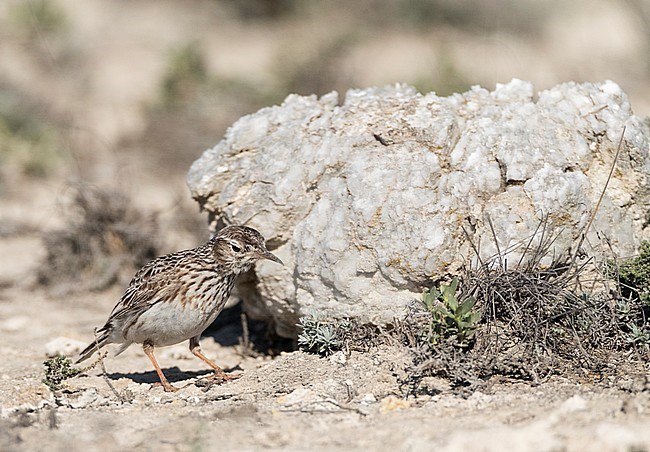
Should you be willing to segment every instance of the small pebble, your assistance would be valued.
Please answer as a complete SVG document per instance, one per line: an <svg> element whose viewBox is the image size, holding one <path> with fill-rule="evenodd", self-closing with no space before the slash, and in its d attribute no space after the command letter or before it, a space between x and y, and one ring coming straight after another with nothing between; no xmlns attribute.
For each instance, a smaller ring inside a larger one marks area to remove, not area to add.
<svg viewBox="0 0 650 452"><path fill-rule="evenodd" d="M329 361L336 364L345 365L347 361L347 359L343 351L339 351L329 356Z"/></svg>

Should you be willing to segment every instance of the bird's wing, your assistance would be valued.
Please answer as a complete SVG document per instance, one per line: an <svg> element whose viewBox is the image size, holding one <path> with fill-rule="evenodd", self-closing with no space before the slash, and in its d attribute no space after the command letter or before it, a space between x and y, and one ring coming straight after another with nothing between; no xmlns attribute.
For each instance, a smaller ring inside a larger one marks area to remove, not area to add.
<svg viewBox="0 0 650 452"><path fill-rule="evenodd" d="M181 282L178 278L178 268L183 266L183 253L175 253L154 260L146 265L136 273L120 300L111 313L107 323L113 320L132 316L137 318L140 314L148 309L154 304L163 300L175 298L182 287Z"/></svg>

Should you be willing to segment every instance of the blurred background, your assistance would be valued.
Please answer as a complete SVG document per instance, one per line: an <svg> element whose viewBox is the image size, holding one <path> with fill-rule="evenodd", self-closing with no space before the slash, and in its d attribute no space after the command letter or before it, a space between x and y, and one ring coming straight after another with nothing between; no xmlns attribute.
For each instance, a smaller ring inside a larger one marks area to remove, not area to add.
<svg viewBox="0 0 650 452"><path fill-rule="evenodd" d="M478 85L491 89L514 78L532 81L538 92L563 82L615 80L628 94L634 111L643 117L650 113L650 0L356 0L0 0L0 240L0 254L32 247L28 258L14 251L12 265L2 271L17 274L37 255L50 267L70 268L71 261L56 262L56 255L72 252L76 260L85 240L104 236L89 252L110 255L130 252L136 242L149 241L134 259L133 266L157 254L195 245L208 237L204 221L185 186L184 178L192 161L219 141L228 127L241 116L281 102L290 93L321 95L336 89L342 97L347 89L406 82L423 92L433 91L442 96ZM39 279L45 283L58 277L40 273ZM83 237L61 235L61 231L87 234Z"/></svg>

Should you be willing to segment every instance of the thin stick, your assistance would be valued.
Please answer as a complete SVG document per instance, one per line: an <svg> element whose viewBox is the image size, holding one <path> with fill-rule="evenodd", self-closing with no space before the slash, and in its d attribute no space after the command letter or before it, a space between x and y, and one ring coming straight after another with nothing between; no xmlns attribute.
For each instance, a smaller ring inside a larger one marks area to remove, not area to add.
<svg viewBox="0 0 650 452"><path fill-rule="evenodd" d="M124 402L123 398L116 389L111 382L108 376L108 374L104 364L104 359L107 355L107 353L105 353L101 356L100 360L100 364L102 372L102 376L105 381L111 390L118 399L122 402Z"/></svg>
<svg viewBox="0 0 650 452"><path fill-rule="evenodd" d="M501 252L498 241L492 221L490 215L486 213L486 217L492 233L497 251L500 265L503 271L504 271L508 270L504 267Z"/></svg>
<svg viewBox="0 0 650 452"><path fill-rule="evenodd" d="M248 324L247 320L247 316L245 312L240 313L240 319L241 321L243 341L242 345L244 349L245 350L249 351L251 348L249 332Z"/></svg>
<svg viewBox="0 0 650 452"><path fill-rule="evenodd" d="M472 248L476 255L480 266L483 266L484 264L480 256L479 250L477 246L474 243L469 234L463 225L461 225L461 227Z"/></svg>
<svg viewBox="0 0 650 452"><path fill-rule="evenodd" d="M521 255L516 267L516 270L520 268L523 260L531 246L531 245L539 230L543 223L544 224L544 228L542 232L542 236L540 239L540 246L542 246L544 237L544 233L546 226L546 222L549 216L543 215L535 230L531 236L524 250ZM537 259L533 259L534 262Z"/></svg>
<svg viewBox="0 0 650 452"><path fill-rule="evenodd" d="M580 240L572 258L569 268L570 270L574 265L579 251L582 245L599 209L605 193L614 171L622 146L626 129L624 125L621 135L608 177L591 216L581 235Z"/></svg>
<svg viewBox="0 0 650 452"><path fill-rule="evenodd" d="M293 409L294 404L290 405L284 409L280 409L281 412L291 412L314 413L333 414L340 413L340 411L331 411L324 408L318 408L319 403L320 404L328 403L338 408L342 411L351 411L365 417L367 413L358 408L337 402L337 401L330 399L319 400L321 401L308 402ZM311 405L315 408L310 408Z"/></svg>
<svg viewBox="0 0 650 452"><path fill-rule="evenodd" d="M118 399L122 402L124 402L123 396L121 396L113 385L108 376L107 370L104 364L104 359L107 355L107 353L103 353L98 349L100 349L98 341L97 333L97 329L95 327L94 334L95 344L97 347L99 357L98 359L101 369L103 378L111 390Z"/></svg>

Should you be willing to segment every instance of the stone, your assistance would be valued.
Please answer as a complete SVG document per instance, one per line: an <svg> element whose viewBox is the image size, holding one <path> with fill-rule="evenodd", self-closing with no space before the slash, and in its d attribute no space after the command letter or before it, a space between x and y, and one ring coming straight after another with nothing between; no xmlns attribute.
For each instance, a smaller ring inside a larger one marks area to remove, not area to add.
<svg viewBox="0 0 650 452"><path fill-rule="evenodd" d="M87 343L66 337L56 337L45 344L45 350L46 356L50 358L58 355L69 356L75 356L88 345Z"/></svg>
<svg viewBox="0 0 650 452"><path fill-rule="evenodd" d="M257 228L268 240L268 247L284 261L284 268L263 261L237 288L250 316L274 320L278 334L295 338L298 318L312 312L328 319L347 317L382 324L404 315L406 307L436 280L460 273L462 268L476 260L475 247L484 262L500 252L515 266L530 240L535 247L543 238L538 229L545 218L545 237L557 236L543 265L572 256L607 182L624 126L626 130L615 169L581 249L597 259L632 255L648 232L649 125L633 114L626 95L616 83L565 83L535 94L531 83L514 79L492 91L479 87L447 97L420 93L405 84L348 91L341 104L335 92L319 97L291 95L279 106L266 108L238 120L215 147L205 152L190 168L187 181L193 196L209 214L213 230L232 222Z"/></svg>
<svg viewBox="0 0 650 452"><path fill-rule="evenodd" d="M347 361L347 357L343 351L339 351L335 353L334 353L328 357L328 358L331 363L335 363L341 365L345 365Z"/></svg>
<svg viewBox="0 0 650 452"><path fill-rule="evenodd" d="M299 387L292 391L291 393L280 396L276 399L276 403L288 407L292 406L322 402L323 398L310 389L305 387Z"/></svg>
<svg viewBox="0 0 650 452"><path fill-rule="evenodd" d="M360 402L361 404L368 405L372 404L377 402L377 400L373 393L366 393L361 397Z"/></svg>
<svg viewBox="0 0 650 452"><path fill-rule="evenodd" d="M101 396L96 388L88 388L78 392L73 392L65 391L57 400L57 404L60 406L76 409L83 409L95 405L103 405L107 400L102 396Z"/></svg>
<svg viewBox="0 0 650 452"><path fill-rule="evenodd" d="M386 414L394 411L398 411L406 409L410 407L411 403L410 401L397 397L393 395L389 395L381 400L380 405L380 414Z"/></svg>

